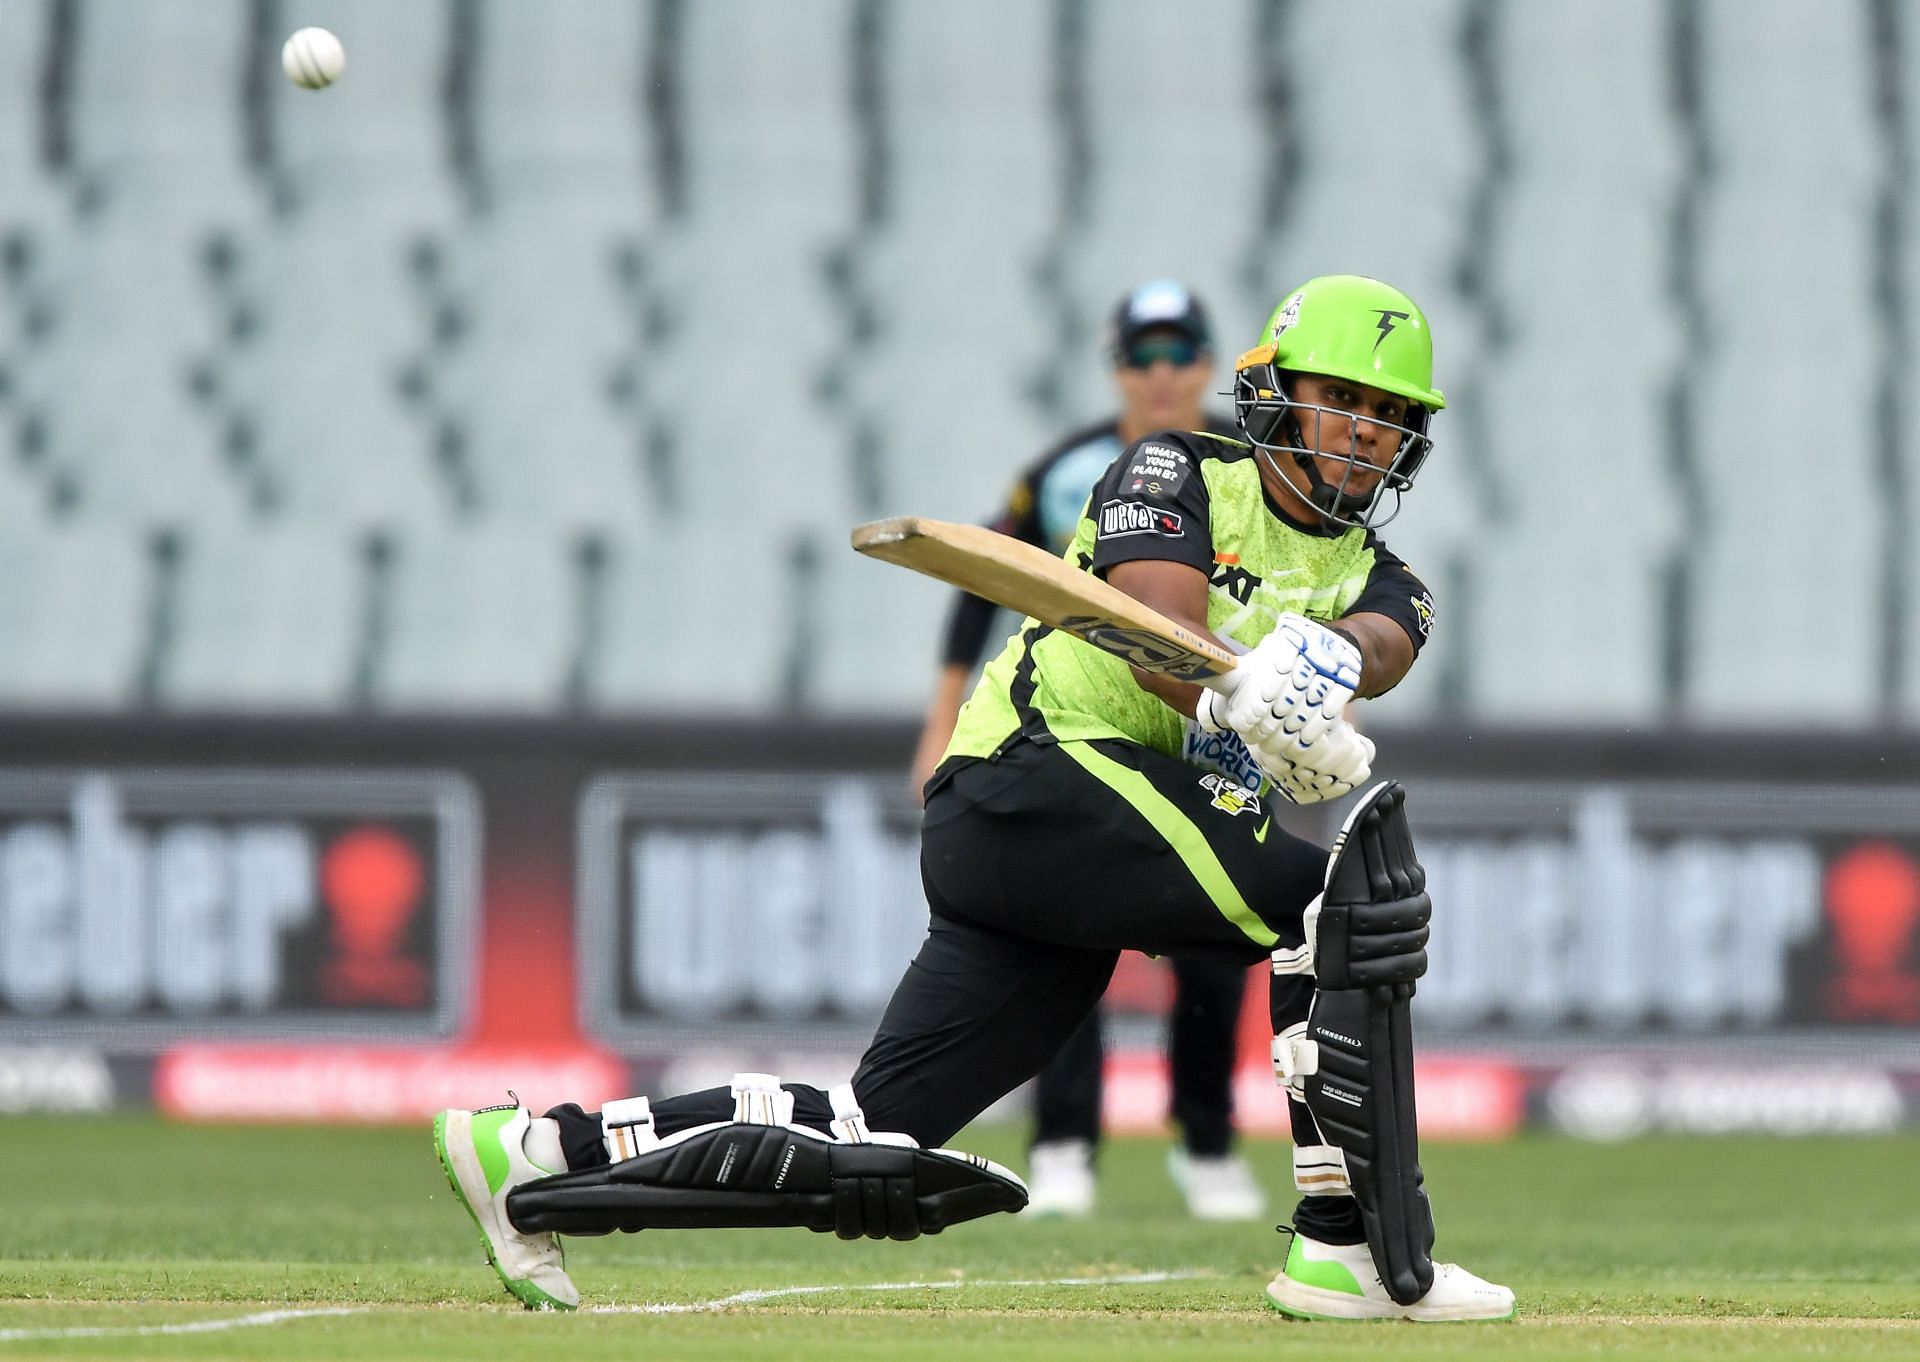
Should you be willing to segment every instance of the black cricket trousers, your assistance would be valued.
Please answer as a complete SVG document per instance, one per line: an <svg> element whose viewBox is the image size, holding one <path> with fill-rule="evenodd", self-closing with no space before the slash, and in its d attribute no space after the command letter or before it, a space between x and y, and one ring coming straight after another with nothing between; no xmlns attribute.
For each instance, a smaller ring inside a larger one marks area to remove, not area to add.
<svg viewBox="0 0 1920 1362"><path fill-rule="evenodd" d="M900 982L852 1081L871 1129L907 1132L924 1146L939 1146L994 1101L1038 1073L1098 1005L1122 949L1251 965L1303 941L1302 913L1322 887L1327 853L1278 826L1267 803L1218 776L1128 740L1036 742L1019 737L993 759L949 761L929 784L922 826L922 875L931 911L928 936ZM662 1135L732 1114L732 1099L724 1088L654 1102L656 1128ZM606 1162L598 1120L571 1106L554 1109L573 1168ZM1307 1230L1323 1240L1358 1242L1358 1220L1345 1199L1314 1197L1324 1211ZM1312 983L1303 976L1275 976L1274 1024L1305 1019ZM832 1118L823 1088L793 1083L796 1121L825 1129Z"/></svg>

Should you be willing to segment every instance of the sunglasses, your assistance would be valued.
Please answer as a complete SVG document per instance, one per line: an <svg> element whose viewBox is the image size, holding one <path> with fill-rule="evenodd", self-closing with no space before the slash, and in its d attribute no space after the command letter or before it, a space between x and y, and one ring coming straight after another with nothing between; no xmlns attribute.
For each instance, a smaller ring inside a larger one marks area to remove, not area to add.
<svg viewBox="0 0 1920 1362"><path fill-rule="evenodd" d="M1163 336L1141 340L1127 347L1119 358L1126 368L1145 371L1163 359L1178 369L1197 363L1203 349L1191 339L1177 336Z"/></svg>

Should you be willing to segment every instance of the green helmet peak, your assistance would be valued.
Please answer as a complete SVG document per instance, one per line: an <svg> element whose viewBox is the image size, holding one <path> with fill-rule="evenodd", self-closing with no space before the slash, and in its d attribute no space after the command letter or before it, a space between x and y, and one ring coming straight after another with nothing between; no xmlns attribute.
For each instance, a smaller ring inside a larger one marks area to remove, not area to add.
<svg viewBox="0 0 1920 1362"><path fill-rule="evenodd" d="M1432 446L1427 431L1433 413L1445 408L1445 397L1432 381L1432 343L1425 314L1404 292L1378 280L1351 274L1314 277L1288 294L1270 316L1255 347L1241 355L1235 363L1235 407L1245 433L1271 463L1276 452L1287 454L1306 477L1308 498L1328 528L1369 527L1390 520ZM1362 416L1366 425L1397 432L1398 442L1385 465L1362 456L1358 421L1347 419L1347 449L1305 448L1300 414L1319 411L1339 420L1364 414L1295 401L1292 375L1324 375L1379 389L1410 403L1403 425ZM1335 482L1325 477L1315 459L1329 459L1342 466ZM1381 495L1391 489L1395 494L1390 511L1379 514Z"/></svg>

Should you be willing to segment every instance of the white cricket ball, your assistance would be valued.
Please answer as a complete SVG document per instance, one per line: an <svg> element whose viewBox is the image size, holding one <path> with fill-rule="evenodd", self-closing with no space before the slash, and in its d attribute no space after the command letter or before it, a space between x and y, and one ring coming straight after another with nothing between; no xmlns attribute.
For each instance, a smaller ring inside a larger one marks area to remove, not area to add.
<svg viewBox="0 0 1920 1362"><path fill-rule="evenodd" d="M305 89L321 89L331 84L341 76L345 63L344 49L339 39L330 31L321 27L307 27L294 32L286 41L281 52L282 66L289 79Z"/></svg>

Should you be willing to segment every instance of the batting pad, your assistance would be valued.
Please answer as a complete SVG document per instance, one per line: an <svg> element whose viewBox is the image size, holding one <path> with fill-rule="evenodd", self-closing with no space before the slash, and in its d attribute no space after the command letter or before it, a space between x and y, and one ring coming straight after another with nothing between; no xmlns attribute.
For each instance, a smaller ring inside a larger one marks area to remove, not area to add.
<svg viewBox="0 0 1920 1362"><path fill-rule="evenodd" d="M908 1240L995 1212L1017 1212L1027 1204L1027 1190L1020 1178L988 1160L960 1152L878 1142L842 1143L807 1127L736 1121L699 1126L667 1138L655 1148L604 1167L571 1172L525 1184L508 1194L508 1217L522 1233L594 1234L649 1229L799 1226L840 1237Z"/></svg>
<svg viewBox="0 0 1920 1362"><path fill-rule="evenodd" d="M1316 993L1306 1033L1315 1048L1316 1070L1304 1080L1304 1102L1326 1144L1340 1151L1349 1188L1358 1203L1368 1244L1383 1284L1393 1300L1405 1306L1422 1298L1433 1285L1433 1222L1418 1156L1409 1001L1413 984Z"/></svg>

